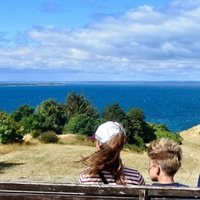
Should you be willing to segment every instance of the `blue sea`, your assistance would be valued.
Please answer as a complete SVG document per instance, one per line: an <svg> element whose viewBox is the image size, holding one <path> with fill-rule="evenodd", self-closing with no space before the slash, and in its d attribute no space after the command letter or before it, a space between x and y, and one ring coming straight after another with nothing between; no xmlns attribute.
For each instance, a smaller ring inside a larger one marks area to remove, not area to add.
<svg viewBox="0 0 200 200"><path fill-rule="evenodd" d="M60 102L65 102L68 94L69 94L73 91L83 94L101 113L103 111L106 105L110 105L114 103L119 103L122 108L126 111L131 108L139 108L143 110L146 117L146 121L165 124L171 131L176 132L187 129L195 125L200 124L200 82L73 82L69 83L55 85L43 85L0 85L0 110L9 113L16 110L20 105L25 104L35 107L48 98L52 98Z"/></svg>

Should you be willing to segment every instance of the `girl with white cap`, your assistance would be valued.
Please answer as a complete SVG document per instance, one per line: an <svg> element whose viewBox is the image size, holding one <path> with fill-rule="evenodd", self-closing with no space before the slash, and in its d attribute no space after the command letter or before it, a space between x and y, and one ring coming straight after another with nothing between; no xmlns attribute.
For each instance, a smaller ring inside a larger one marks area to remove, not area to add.
<svg viewBox="0 0 200 200"><path fill-rule="evenodd" d="M95 133L97 151L89 156L82 159L82 162L88 167L79 175L79 183L84 184L116 184L127 185L125 184L132 185L143 185L145 184L143 176L136 170L128 168L123 166L120 156L120 153L123 148L125 141L125 135L126 137L125 131L121 124L111 121L109 121L104 123L99 126Z"/></svg>

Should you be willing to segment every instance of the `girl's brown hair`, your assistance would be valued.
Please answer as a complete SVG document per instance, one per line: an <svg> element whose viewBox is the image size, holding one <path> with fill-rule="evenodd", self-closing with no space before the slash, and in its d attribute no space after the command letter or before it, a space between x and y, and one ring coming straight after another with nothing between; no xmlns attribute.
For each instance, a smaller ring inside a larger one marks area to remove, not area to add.
<svg viewBox="0 0 200 200"><path fill-rule="evenodd" d="M98 150L89 156L88 157L84 157L81 161L88 167L85 172L86 173L92 177L98 173L103 170L109 171L113 176L115 180L116 183L121 184L125 184L123 174L123 165L120 157L120 153L123 148L125 141L125 133L121 132L122 133L119 133L115 136L109 141L105 143L101 143Z"/></svg>

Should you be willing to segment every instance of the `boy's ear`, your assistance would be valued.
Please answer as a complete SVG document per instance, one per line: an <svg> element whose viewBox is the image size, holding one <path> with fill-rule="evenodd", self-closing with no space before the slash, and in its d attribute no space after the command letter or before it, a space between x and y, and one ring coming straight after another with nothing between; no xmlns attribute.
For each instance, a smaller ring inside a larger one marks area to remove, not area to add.
<svg viewBox="0 0 200 200"><path fill-rule="evenodd" d="M161 170L160 166L157 165L156 170L156 175L159 176L161 172Z"/></svg>

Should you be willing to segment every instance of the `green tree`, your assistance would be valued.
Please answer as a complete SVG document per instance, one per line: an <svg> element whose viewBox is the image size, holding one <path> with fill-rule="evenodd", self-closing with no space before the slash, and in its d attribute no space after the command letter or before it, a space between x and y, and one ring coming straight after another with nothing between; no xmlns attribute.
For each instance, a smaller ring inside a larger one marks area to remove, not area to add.
<svg viewBox="0 0 200 200"><path fill-rule="evenodd" d="M128 116L129 117L133 120L137 120L141 122L144 122L146 118L144 113L143 110L142 110L138 108L133 108L129 110L127 114Z"/></svg>
<svg viewBox="0 0 200 200"><path fill-rule="evenodd" d="M57 103L56 101L52 99L47 99L49 100L44 101L36 108L34 117L31 119L34 123L33 129L39 129L43 131L53 131L57 133L57 134L61 134L63 130L64 124L66 123L67 119L64 108L64 105L62 104Z"/></svg>
<svg viewBox="0 0 200 200"><path fill-rule="evenodd" d="M7 114L4 112L0 112L0 143L3 144L18 142L21 142L23 137L21 134L20 128L16 122Z"/></svg>
<svg viewBox="0 0 200 200"><path fill-rule="evenodd" d="M96 130L100 122L99 121L99 120L89 116L86 114L80 114L70 118L69 122L64 126L64 132L62 133L66 133L83 134L89 136L91 136Z"/></svg>
<svg viewBox="0 0 200 200"><path fill-rule="evenodd" d="M124 118L125 120L126 115L125 113L118 103L114 103L116 104L109 105L106 107L103 113L103 117L105 120L106 121L117 121L121 123L123 123Z"/></svg>
<svg viewBox="0 0 200 200"><path fill-rule="evenodd" d="M31 107L27 105L23 105L19 107L16 111L11 113L10 116L16 121L22 121L20 120L24 117L27 117L33 114L34 112L34 108Z"/></svg>
<svg viewBox="0 0 200 200"><path fill-rule="evenodd" d="M145 122L143 129L144 133L143 138L145 143L147 143L151 142L151 141L156 139L157 138L155 133L154 128L153 130L149 124Z"/></svg>
<svg viewBox="0 0 200 200"><path fill-rule="evenodd" d="M145 121L144 123L145 116L143 111L137 108L133 108L129 110L127 114L126 122L127 134L128 141L131 142L134 137L134 135L136 135L142 138L143 138L144 133L143 129L144 125Z"/></svg>
<svg viewBox="0 0 200 200"><path fill-rule="evenodd" d="M20 122L21 127L23 131L23 134L25 134L29 133L34 130L39 130L37 129L42 130L40 129L41 123L39 119L39 116L34 113L34 114L27 117L23 117Z"/></svg>
<svg viewBox="0 0 200 200"><path fill-rule="evenodd" d="M68 95L66 103L66 112L68 120L72 117L82 114L86 114L87 116L92 117L96 119L99 117L99 113L97 109L93 107L93 106L83 95L77 94L74 92L72 92L72 93Z"/></svg>
<svg viewBox="0 0 200 200"><path fill-rule="evenodd" d="M141 109L137 108L133 108L128 111L127 116L125 123L125 124L127 131L127 140L129 143L136 144L140 144L142 140L144 143L152 141L154 139L156 139L156 137L154 133L149 126L145 121L146 118L144 113Z"/></svg>

